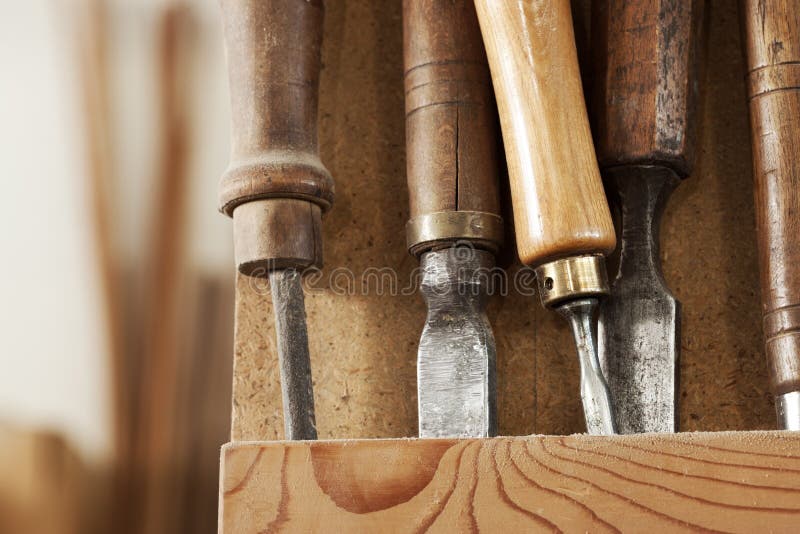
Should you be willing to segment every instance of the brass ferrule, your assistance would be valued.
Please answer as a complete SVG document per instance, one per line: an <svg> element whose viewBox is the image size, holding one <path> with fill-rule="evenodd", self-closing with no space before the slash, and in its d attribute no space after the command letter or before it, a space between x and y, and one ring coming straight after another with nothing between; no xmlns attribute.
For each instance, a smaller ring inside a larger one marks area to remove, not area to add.
<svg viewBox="0 0 800 534"><path fill-rule="evenodd" d="M578 256L553 261L542 265L535 269L542 304L546 307L552 308L564 301L585 297L600 296L609 294L609 289L604 256L599 254Z"/></svg>
<svg viewBox="0 0 800 534"><path fill-rule="evenodd" d="M442 211L427 214L412 218L406 225L406 235L409 252L413 255L418 257L424 252L459 241L471 242L476 248L486 249L493 253L497 252L503 241L503 221L501 217L490 213L471 211Z"/></svg>

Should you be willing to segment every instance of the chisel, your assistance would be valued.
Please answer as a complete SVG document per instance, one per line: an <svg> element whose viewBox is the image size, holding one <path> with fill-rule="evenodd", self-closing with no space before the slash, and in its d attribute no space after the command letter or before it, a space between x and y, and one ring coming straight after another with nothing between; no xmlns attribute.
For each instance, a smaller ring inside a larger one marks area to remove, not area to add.
<svg viewBox="0 0 800 534"><path fill-rule="evenodd" d="M800 8L796 0L746 0L741 3L748 71L747 81L754 168L755 205L759 256L764 337L779 427L788 430L800 430Z"/></svg>
<svg viewBox="0 0 800 534"><path fill-rule="evenodd" d="M317 108L323 14L322 0L221 0L231 98L231 162L220 183L220 210L233 218L235 256L239 271L245 275L269 278L273 300L282 391L286 439L316 439L313 397L301 272L305 268L322 265L321 216L333 202L333 180L319 159L317 125Z"/></svg>
<svg viewBox="0 0 800 534"><path fill-rule="evenodd" d="M421 260L421 289L429 310L418 349L419 437L486 437L496 434L495 395L495 342L485 309L490 293L495 256L503 236L503 222L499 214L497 127L490 75L472 0L405 0L403 4L407 167L411 217L406 227L409 252Z"/></svg>
<svg viewBox="0 0 800 534"><path fill-rule="evenodd" d="M615 249L616 240L613 226L594 152L578 66L569 0L475 0L476 6L493 80L508 166L518 253L523 263L535 268L542 304L558 311L569 320L576 340L581 370L581 391L587 430L590 434L609 434L615 432L609 391L598 364L594 323L594 314L600 298L608 292L604 256Z"/></svg>
<svg viewBox="0 0 800 534"><path fill-rule="evenodd" d="M674 187L692 171L695 148L695 110L697 98L697 48L703 2L692 0L598 0L594 4L592 35L595 73L593 79L592 104L596 150L610 200L618 206L621 217L620 254L619 267L608 298L601 304L598 320L599 358L612 395L619 433L677 432L677 402L680 338L680 304L666 286L661 269L659 237L662 211Z"/></svg>

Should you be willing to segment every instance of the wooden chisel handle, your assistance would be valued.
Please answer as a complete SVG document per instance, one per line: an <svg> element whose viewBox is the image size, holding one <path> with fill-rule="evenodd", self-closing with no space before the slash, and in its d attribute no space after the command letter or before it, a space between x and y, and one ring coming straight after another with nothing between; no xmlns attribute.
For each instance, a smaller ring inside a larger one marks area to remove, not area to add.
<svg viewBox="0 0 800 534"><path fill-rule="evenodd" d="M754 162L755 202L759 254L764 335L773 391L778 396L800 391L800 10L796 0L747 0L742 3L748 73L747 82Z"/></svg>
<svg viewBox="0 0 800 534"><path fill-rule="evenodd" d="M220 210L234 218L234 237L238 267L243 273L266 276L269 269L300 268L321 263L320 215L329 208L333 200L333 180L319 159L317 125L318 89L321 63L320 52L322 39L323 5L321 0L221 0L231 97L232 131L231 162L220 183Z"/></svg>
<svg viewBox="0 0 800 534"><path fill-rule="evenodd" d="M585 255L607 254L615 248L615 235L595 156L583 95L574 39L569 0L475 0L478 15L491 70L503 134L510 181L518 252L523 263L534 267L563 258Z"/></svg>
<svg viewBox="0 0 800 534"><path fill-rule="evenodd" d="M673 0L601 0L593 3L593 59L594 71L592 104L597 155L601 168L629 165L658 165L672 169L679 177L690 175L694 160L696 133L694 112L697 104L697 53L703 3L698 0L679 1Z"/></svg>
<svg viewBox="0 0 800 534"><path fill-rule="evenodd" d="M490 74L472 0L405 0L403 4L407 169L411 217L407 227L409 249L415 255L462 240L470 241L477 247L496 252L502 240L503 232L499 206L497 124Z"/></svg>

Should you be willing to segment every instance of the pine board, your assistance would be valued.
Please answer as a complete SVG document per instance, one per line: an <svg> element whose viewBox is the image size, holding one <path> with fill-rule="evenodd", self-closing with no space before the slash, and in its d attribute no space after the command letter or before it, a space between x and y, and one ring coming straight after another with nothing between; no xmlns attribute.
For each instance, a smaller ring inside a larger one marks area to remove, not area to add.
<svg viewBox="0 0 800 534"><path fill-rule="evenodd" d="M595 437L585 435L500 438L485 440L351 440L308 442L257 442L228 444L223 448L220 533L277 532L498 532L564 531L569 532L667 532L672 531L793 532L800 520L800 435L783 432L727 432Z"/></svg>

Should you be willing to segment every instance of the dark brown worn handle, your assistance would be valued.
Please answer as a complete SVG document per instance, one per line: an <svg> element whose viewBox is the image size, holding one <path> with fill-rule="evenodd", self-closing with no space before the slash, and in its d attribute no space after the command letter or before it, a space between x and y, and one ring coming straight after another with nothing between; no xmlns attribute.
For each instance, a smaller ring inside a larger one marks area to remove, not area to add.
<svg viewBox="0 0 800 534"><path fill-rule="evenodd" d="M471 240L478 246L496 251L502 237L502 221L499 216L497 121L490 75L473 0L404 0L404 44L407 170L411 217L408 228L409 247L416 254L455 240Z"/></svg>
<svg viewBox="0 0 800 534"><path fill-rule="evenodd" d="M320 232L320 216L333 202L333 180L318 157L317 111L323 15L323 3L319 0L221 0L231 95L232 131L231 164L220 182L220 210L233 217L237 260L240 270L249 274L265 273L268 268L299 267L321 263Z"/></svg>
<svg viewBox="0 0 800 534"><path fill-rule="evenodd" d="M596 150L601 168L622 165L662 165L670 168L683 178L691 173L695 149L694 111L697 99L697 75L698 36L701 27L703 2L699 0L600 0L593 3L593 50L595 70L592 105L594 118Z"/></svg>
<svg viewBox="0 0 800 534"><path fill-rule="evenodd" d="M779 395L800 390L800 10L796 0L747 0L742 3L748 73L748 91L754 163L755 201L761 280L762 309L764 316L764 332L774 394Z"/></svg>

